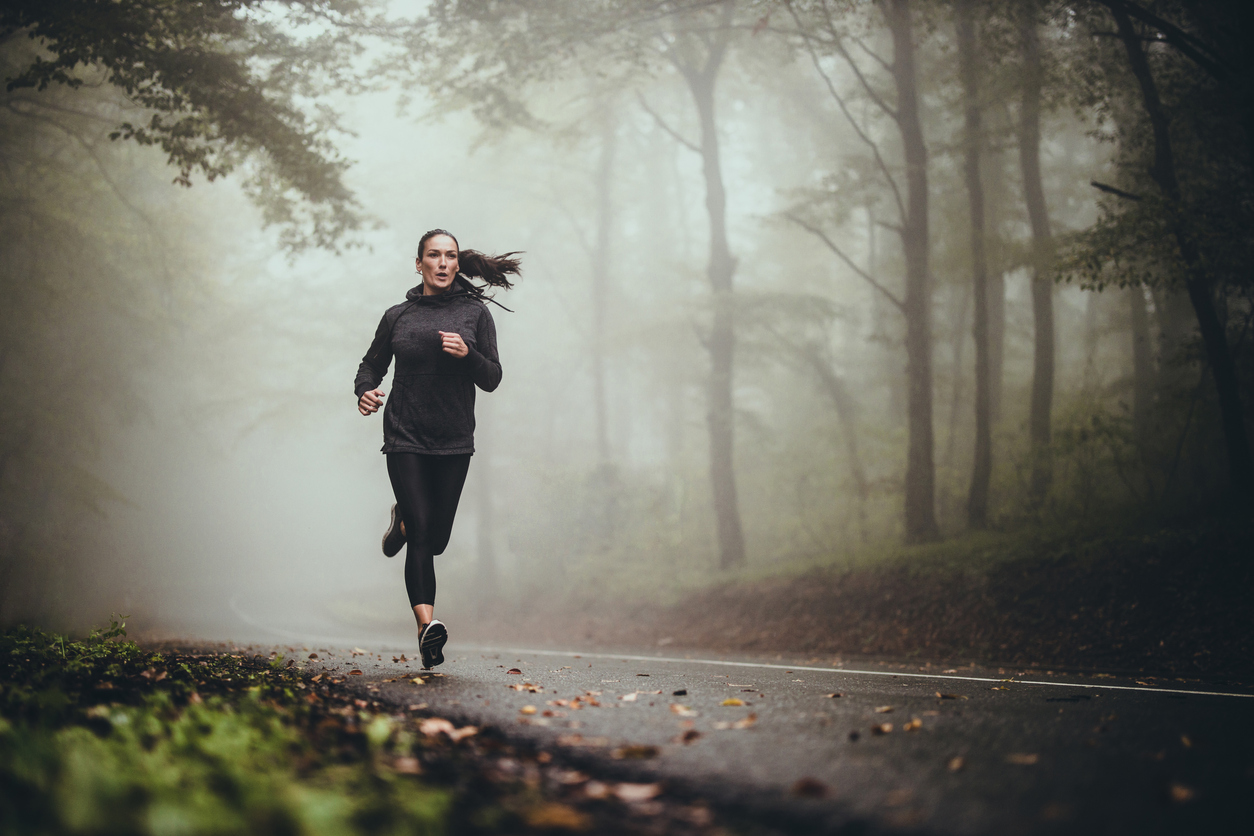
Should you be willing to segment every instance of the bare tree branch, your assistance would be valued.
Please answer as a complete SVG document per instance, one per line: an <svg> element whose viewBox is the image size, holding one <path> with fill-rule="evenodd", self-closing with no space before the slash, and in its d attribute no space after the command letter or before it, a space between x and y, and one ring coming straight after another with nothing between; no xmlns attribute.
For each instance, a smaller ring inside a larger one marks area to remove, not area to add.
<svg viewBox="0 0 1254 836"><path fill-rule="evenodd" d="M1102 4L1113 10L1117 6L1131 16L1136 18L1160 31L1165 41L1191 59L1214 78L1222 80L1231 74L1231 69L1223 60L1206 54L1212 51L1212 47L1166 20L1133 2L1122 2L1118 0L1101 0Z"/></svg>
<svg viewBox="0 0 1254 836"><path fill-rule="evenodd" d="M883 294L900 310L904 313L906 303L881 284L872 276L853 262L822 230L794 214L788 213L784 217L816 236L836 255L858 275L874 288Z"/></svg>
<svg viewBox="0 0 1254 836"><path fill-rule="evenodd" d="M843 97L837 90L829 75L825 72L808 36L803 34L802 40L816 70L824 82L830 94L837 103L846 119L857 135L872 151L877 166L885 178L893 194L900 218L906 218L906 208L898 185L881 154L877 144L866 133L854 118ZM800 32L804 28L792 7L789 3L788 8Z"/></svg>
<svg viewBox="0 0 1254 836"><path fill-rule="evenodd" d="M882 58L863 43L862 40L851 35L850 38L862 51L878 63L882 68L891 73L892 69L891 64Z"/></svg>
<svg viewBox="0 0 1254 836"><path fill-rule="evenodd" d="M899 119L898 114L872 87L859 66L845 48L835 22L832 18L828 4L824 2L822 7L828 30L832 37L831 45L848 64L867 94L878 107L895 120ZM891 72L891 65L880 61ZM790 14L792 11L791 2L789 4Z"/></svg>
<svg viewBox="0 0 1254 836"><path fill-rule="evenodd" d="M687 139L669 126L662 117L655 112L648 104L641 93L637 93L637 97L641 106L654 120L658 126L684 147L699 154L702 153L700 147Z"/></svg>
<svg viewBox="0 0 1254 836"><path fill-rule="evenodd" d="M1122 198L1134 201L1141 201L1142 197L1136 194L1130 193L1113 186L1096 181L1091 181L1089 185L1104 192L1115 195Z"/></svg>

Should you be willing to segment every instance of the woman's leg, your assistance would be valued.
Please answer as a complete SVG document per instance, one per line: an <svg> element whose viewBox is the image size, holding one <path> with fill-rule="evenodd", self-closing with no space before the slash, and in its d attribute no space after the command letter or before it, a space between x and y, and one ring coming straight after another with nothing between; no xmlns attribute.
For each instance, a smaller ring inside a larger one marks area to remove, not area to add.
<svg viewBox="0 0 1254 836"><path fill-rule="evenodd" d="M470 453L444 456L429 456L425 473L429 480L428 488L432 503L428 536L432 554L439 555L445 551L450 538L456 512L467 475L471 457Z"/></svg>
<svg viewBox="0 0 1254 836"><path fill-rule="evenodd" d="M427 534L430 527L432 500L428 490L430 481L424 473L424 459L429 457L408 453L390 453L386 456L389 475L397 502L398 510L406 528L406 553L405 574L406 590L418 624L420 628L432 620L436 586L432 551Z"/></svg>
<svg viewBox="0 0 1254 836"><path fill-rule="evenodd" d="M446 456L394 453L387 456L388 468L398 506L406 530L407 544L405 575L407 592L420 628L432 620L436 586L433 556L444 552L450 537L455 515L471 458L470 454Z"/></svg>

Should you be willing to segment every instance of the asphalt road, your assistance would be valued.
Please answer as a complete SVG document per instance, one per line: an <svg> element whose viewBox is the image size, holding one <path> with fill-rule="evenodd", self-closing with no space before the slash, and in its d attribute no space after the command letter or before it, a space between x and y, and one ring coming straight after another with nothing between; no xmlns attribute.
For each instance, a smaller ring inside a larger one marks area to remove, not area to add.
<svg viewBox="0 0 1254 836"><path fill-rule="evenodd" d="M707 799L725 810L740 810L793 831L899 831L956 834L1049 833L1247 833L1254 791L1254 698L1189 682L999 671L858 664L859 670L773 659L587 653L459 646L447 647L445 664L431 673L382 645L353 650L328 646L285 646L312 674L320 672L379 708L436 714L462 724L493 725L596 776L617 780L662 781L670 793Z"/></svg>

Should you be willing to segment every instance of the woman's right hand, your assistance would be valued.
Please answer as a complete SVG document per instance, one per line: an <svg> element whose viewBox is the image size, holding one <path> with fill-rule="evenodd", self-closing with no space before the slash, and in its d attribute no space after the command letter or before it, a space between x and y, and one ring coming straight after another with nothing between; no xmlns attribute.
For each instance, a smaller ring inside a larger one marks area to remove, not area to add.
<svg viewBox="0 0 1254 836"><path fill-rule="evenodd" d="M370 391L364 392L359 400L358 408L360 413L364 416L368 416L376 412L382 405L385 394L381 389L375 389Z"/></svg>

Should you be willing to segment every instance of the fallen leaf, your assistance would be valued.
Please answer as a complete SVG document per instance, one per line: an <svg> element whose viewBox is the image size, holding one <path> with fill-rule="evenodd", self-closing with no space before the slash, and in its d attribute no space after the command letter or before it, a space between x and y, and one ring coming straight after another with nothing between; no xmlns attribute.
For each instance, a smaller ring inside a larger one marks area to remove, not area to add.
<svg viewBox="0 0 1254 836"><path fill-rule="evenodd" d="M312 660L316 660L319 658L317 654L318 653L310 653L307 658Z"/></svg>
<svg viewBox="0 0 1254 836"><path fill-rule="evenodd" d="M517 668L512 668L505 672L512 675L521 675L522 671Z"/></svg>
<svg viewBox="0 0 1254 836"><path fill-rule="evenodd" d="M368 702L363 699L354 699L354 704L359 708L363 709L368 706Z"/></svg>
<svg viewBox="0 0 1254 836"><path fill-rule="evenodd" d="M411 681L414 685L425 685L425 680L419 676L415 676Z"/></svg>
<svg viewBox="0 0 1254 836"><path fill-rule="evenodd" d="M909 804L913 796L913 791L908 789L899 789L890 791L885 795L883 803L888 807L903 807Z"/></svg>
<svg viewBox="0 0 1254 836"><path fill-rule="evenodd" d="M369 655L369 651L359 648L354 647L351 652L353 656L360 655Z"/></svg>
<svg viewBox="0 0 1254 836"><path fill-rule="evenodd" d="M993 686L988 690L1001 691L1009 691L1010 689L1004 686Z"/></svg>
<svg viewBox="0 0 1254 836"><path fill-rule="evenodd" d="M835 692L834 693L826 694L825 697L828 698L841 698L845 696L842 692Z"/></svg>
<svg viewBox="0 0 1254 836"><path fill-rule="evenodd" d="M794 783L791 790L792 795L802 798L807 798L818 799L826 796L828 789L824 783L812 777L803 777Z"/></svg>
<svg viewBox="0 0 1254 836"><path fill-rule="evenodd" d="M533 715L537 713L537 708L533 705L525 705L520 709L520 713L526 715Z"/></svg>
<svg viewBox="0 0 1254 836"><path fill-rule="evenodd" d="M1010 764L1019 765L1035 765L1039 760L1039 755L1034 753L1013 753L1005 756L1005 761Z"/></svg>
<svg viewBox="0 0 1254 836"><path fill-rule="evenodd" d="M653 745L635 744L631 744L615 749L611 756L616 759L626 759L630 760L641 759L649 759L657 756L660 752L659 747Z"/></svg>
<svg viewBox="0 0 1254 836"><path fill-rule="evenodd" d="M756 713L751 713L743 718L732 723L732 729L746 729L751 727L756 723L757 719Z"/></svg>
<svg viewBox="0 0 1254 836"><path fill-rule="evenodd" d="M947 765L947 769L952 772L956 772L961 770L964 768L965 762L964 758L960 756L955 756L948 761Z"/></svg>
<svg viewBox="0 0 1254 836"><path fill-rule="evenodd" d="M636 803L650 800L661 794L662 788L660 783L640 784L630 783L615 784L611 791L619 800L625 803Z"/></svg>
<svg viewBox="0 0 1254 836"><path fill-rule="evenodd" d="M557 741L558 745L573 747L603 747L608 745L608 738L604 737L593 737L585 738L582 734L577 734L563 735L558 736Z"/></svg>
<svg viewBox="0 0 1254 836"><path fill-rule="evenodd" d="M474 726L468 726L445 732L452 741L457 742L467 737L475 736L478 732L478 728Z"/></svg>
<svg viewBox="0 0 1254 836"><path fill-rule="evenodd" d="M311 682L317 683L323 678L323 674L318 674L311 678Z"/></svg>
<svg viewBox="0 0 1254 836"><path fill-rule="evenodd" d="M588 781L583 788L584 794L591 799L602 799L607 797L610 792L610 787L602 782L596 781Z"/></svg>
<svg viewBox="0 0 1254 836"><path fill-rule="evenodd" d="M417 775L422 773L421 767L418 759L411 756L403 756L395 759L393 763L393 769L397 772L403 774Z"/></svg>
<svg viewBox="0 0 1254 836"><path fill-rule="evenodd" d="M434 736L444 732L453 731L454 727L452 723L446 719L437 717L433 717L423 720L419 725L419 731L423 734L429 736Z"/></svg>
<svg viewBox="0 0 1254 836"><path fill-rule="evenodd" d="M917 730L922 727L922 721L918 718L914 718L903 725L903 730L908 732Z"/></svg>
<svg viewBox="0 0 1254 836"><path fill-rule="evenodd" d="M363 675L362 671L358 669L354 669L349 671L349 675Z"/></svg>
<svg viewBox="0 0 1254 836"><path fill-rule="evenodd" d="M637 700L638 696L634 691L633 693L625 694L618 697L619 701L629 702L633 702Z"/></svg>
<svg viewBox="0 0 1254 836"><path fill-rule="evenodd" d="M879 706L874 709L874 713L882 714L886 713L890 713L894 710L892 706Z"/></svg>
<svg viewBox="0 0 1254 836"><path fill-rule="evenodd" d="M940 692L936 692L936 697L943 700L966 700L970 698L963 695L942 693Z"/></svg>
<svg viewBox="0 0 1254 836"><path fill-rule="evenodd" d="M1181 735L1180 739L1182 744L1186 748L1192 748L1193 743L1190 737L1186 735Z"/></svg>
<svg viewBox="0 0 1254 836"><path fill-rule="evenodd" d="M585 831L591 827L592 821L590 816L568 805L558 802L545 802L525 811L523 816L528 828L536 830L548 830Z"/></svg>
<svg viewBox="0 0 1254 836"><path fill-rule="evenodd" d="M745 706L745 701L738 698L729 698L722 701L721 705L726 706Z"/></svg>
<svg viewBox="0 0 1254 836"><path fill-rule="evenodd" d="M679 716L688 717L697 716L698 712L685 705L675 703L670 705L670 711Z"/></svg>
<svg viewBox="0 0 1254 836"><path fill-rule="evenodd" d="M680 735L673 739L673 742L685 745L691 744L701 737L701 733L694 729L688 729Z"/></svg>
<svg viewBox="0 0 1254 836"><path fill-rule="evenodd" d="M543 690L541 687L528 682L525 682L521 684L511 684L506 687L516 691L526 691L532 693L538 693Z"/></svg>
<svg viewBox="0 0 1254 836"><path fill-rule="evenodd" d="M425 703L419 703L417 704L411 704L407 706L407 710L413 711L417 711L426 709L429 706Z"/></svg>
<svg viewBox="0 0 1254 836"><path fill-rule="evenodd" d="M652 691L637 691L636 694L651 695L658 695L662 694L662 690L654 690Z"/></svg>
<svg viewBox="0 0 1254 836"><path fill-rule="evenodd" d="M876 735L884 735L892 732L893 728L893 723L882 723L871 726L872 733Z"/></svg>
<svg viewBox="0 0 1254 836"><path fill-rule="evenodd" d="M1179 783L1173 782L1169 788L1170 797L1173 802L1180 803L1184 803L1193 800L1196 796L1196 791L1192 788Z"/></svg>

